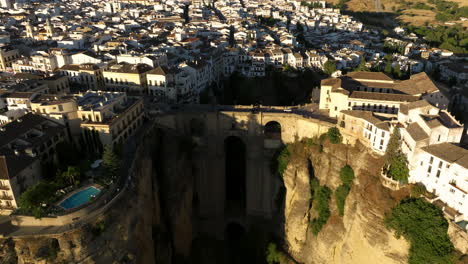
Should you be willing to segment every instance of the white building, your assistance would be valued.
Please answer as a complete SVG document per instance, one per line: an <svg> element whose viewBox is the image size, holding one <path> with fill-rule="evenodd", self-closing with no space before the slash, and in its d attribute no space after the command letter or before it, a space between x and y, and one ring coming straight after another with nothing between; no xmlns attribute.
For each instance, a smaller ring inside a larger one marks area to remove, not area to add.
<svg viewBox="0 0 468 264"><path fill-rule="evenodd" d="M459 212L462 216L456 220L468 220L468 150L450 143L443 143L427 146L422 148L415 168L410 171L410 182L415 183L422 183L428 191L432 192L445 204Z"/></svg>

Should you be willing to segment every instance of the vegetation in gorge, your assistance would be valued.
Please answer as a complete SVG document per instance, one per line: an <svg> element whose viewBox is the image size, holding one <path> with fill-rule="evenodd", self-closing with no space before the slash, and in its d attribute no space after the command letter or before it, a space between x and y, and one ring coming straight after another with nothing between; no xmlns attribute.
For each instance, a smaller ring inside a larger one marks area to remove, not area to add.
<svg viewBox="0 0 468 264"><path fill-rule="evenodd" d="M331 214L329 206L329 201L331 197L331 189L324 185L320 185L320 184L316 178L313 178L310 183L311 189L311 193L313 201L313 207L318 214L318 216L310 221L311 230L314 235L318 235L321 230L328 220Z"/></svg>
<svg viewBox="0 0 468 264"><path fill-rule="evenodd" d="M275 154L276 159L274 163L276 166L276 170L280 176L283 176L283 174L285 171L289 162L290 156L291 154L288 148L288 145L283 145L278 151L276 155Z"/></svg>
<svg viewBox="0 0 468 264"><path fill-rule="evenodd" d="M345 202L348 195L350 191L354 177L355 177L353 169L348 165L345 165L340 171L340 178L342 182L342 183L335 191L335 198L337 206L340 216L344 215Z"/></svg>
<svg viewBox="0 0 468 264"><path fill-rule="evenodd" d="M284 263L286 261L286 257L284 254L284 253L277 249L277 247L275 243L272 242L268 244L266 252L266 260L268 264Z"/></svg>
<svg viewBox="0 0 468 264"><path fill-rule="evenodd" d="M395 128L390 138L386 151L385 156L384 173L389 177L395 180L405 183L408 181L409 172L408 163L406 156L401 149L401 137L399 129Z"/></svg>
<svg viewBox="0 0 468 264"><path fill-rule="evenodd" d="M438 207L420 198L409 198L402 201L386 216L385 221L386 226L396 232L397 237L403 236L409 241L411 245L409 253L409 264L425 264L429 263L438 264L446 264L453 263L453 255L454 247L447 234L448 226L447 220L444 218L443 213Z"/></svg>

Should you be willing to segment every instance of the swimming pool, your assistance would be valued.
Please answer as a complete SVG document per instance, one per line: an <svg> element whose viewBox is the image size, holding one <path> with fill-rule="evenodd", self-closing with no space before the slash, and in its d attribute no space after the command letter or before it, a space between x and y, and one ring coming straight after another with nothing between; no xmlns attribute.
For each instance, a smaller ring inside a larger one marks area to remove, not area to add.
<svg viewBox="0 0 468 264"><path fill-rule="evenodd" d="M90 201L92 196L96 196L102 191L94 186L90 186L76 193L75 193L64 200L59 204L59 206L65 209L70 209L78 207Z"/></svg>

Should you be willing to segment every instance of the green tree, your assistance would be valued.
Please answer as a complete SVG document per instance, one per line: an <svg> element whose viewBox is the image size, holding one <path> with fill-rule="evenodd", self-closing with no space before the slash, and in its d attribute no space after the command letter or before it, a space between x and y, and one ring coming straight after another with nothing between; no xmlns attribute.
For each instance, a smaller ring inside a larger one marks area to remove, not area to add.
<svg viewBox="0 0 468 264"><path fill-rule="evenodd" d="M444 218L443 213L438 207L420 198L410 198L401 201L396 207L392 209L391 213L385 217L385 225L390 229L395 230L397 238L402 236L411 243L409 254L409 264L425 264L429 263L436 264L447 264L454 263L454 257L453 255L454 247L447 234L448 228L447 220Z"/></svg>
<svg viewBox="0 0 468 264"><path fill-rule="evenodd" d="M337 62L329 60L324 64L324 68L323 70L325 74L330 75L336 71L337 70L336 63Z"/></svg>
<svg viewBox="0 0 468 264"><path fill-rule="evenodd" d="M391 61L387 61L385 65L384 72L388 74L392 74L392 65Z"/></svg>
<svg viewBox="0 0 468 264"><path fill-rule="evenodd" d="M389 141L387 145L386 151L384 155L384 160L385 166L389 166L396 153L400 151L401 145L401 136L399 128L395 128L392 133L390 137Z"/></svg>
<svg viewBox="0 0 468 264"><path fill-rule="evenodd" d="M342 136L338 128L336 127L332 127L331 129L330 127L327 133L327 136L331 143L333 144L337 144L341 143L342 139Z"/></svg>
<svg viewBox="0 0 468 264"><path fill-rule="evenodd" d="M120 160L116 153L113 150L109 145L105 145L102 161L103 166L106 172L107 176L113 177L117 174L120 169Z"/></svg>
<svg viewBox="0 0 468 264"><path fill-rule="evenodd" d="M408 162L405 154L400 151L396 155L390 164L387 174L390 177L395 180L406 183L408 182L409 173Z"/></svg>
<svg viewBox="0 0 468 264"><path fill-rule="evenodd" d="M340 178L343 183L344 184L350 186L355 177L353 169L349 165L345 165L345 166L341 168L340 173Z"/></svg>
<svg viewBox="0 0 468 264"><path fill-rule="evenodd" d="M366 65L366 61L363 57L360 61L359 65L355 69L354 71L358 72L359 71L369 72L370 70Z"/></svg>
<svg viewBox="0 0 468 264"><path fill-rule="evenodd" d="M79 181L78 180L81 174L81 173L78 167L72 166L68 166L67 171L62 172L61 177L69 184L75 185L79 183Z"/></svg>
<svg viewBox="0 0 468 264"><path fill-rule="evenodd" d="M399 64L396 64L393 68L392 73L394 78L399 79L403 78L402 77L402 75Z"/></svg>
<svg viewBox="0 0 468 264"><path fill-rule="evenodd" d="M300 33L304 31L304 29L301 23L298 21L296 24L296 30L299 34Z"/></svg>
<svg viewBox="0 0 468 264"><path fill-rule="evenodd" d="M45 212L46 206L42 205L48 205L52 202L54 198L54 194L58 187L54 184L43 181L41 181L36 184L30 187L24 192L20 196L18 203L19 207L33 214L36 218L40 218L45 215L46 211Z"/></svg>
<svg viewBox="0 0 468 264"><path fill-rule="evenodd" d="M384 173L389 177L395 180L406 183L408 181L409 173L408 162L406 156L401 149L401 137L399 129L395 128L390 138L384 157L385 161L384 166Z"/></svg>

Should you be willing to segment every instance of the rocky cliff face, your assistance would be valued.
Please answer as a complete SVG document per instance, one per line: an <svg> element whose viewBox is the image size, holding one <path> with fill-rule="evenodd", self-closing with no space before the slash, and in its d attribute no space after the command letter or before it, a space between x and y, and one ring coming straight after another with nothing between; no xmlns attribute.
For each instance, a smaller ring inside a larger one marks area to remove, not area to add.
<svg viewBox="0 0 468 264"><path fill-rule="evenodd" d="M365 264L382 263L407 263L409 244L403 239L397 239L384 227L383 220L385 212L395 205L404 194L390 191L381 186L378 176L379 169L382 164L381 160L369 154L364 147L358 145L354 147L325 143L322 153L318 147L313 147L302 153L302 157L291 157L291 161L283 177L286 189L285 208L285 241L290 255L297 261L301 263L334 263L338 264L355 263ZM325 226L316 237L309 229L309 221L315 212L311 207L309 181L312 173L319 181L321 185L326 185L334 191L340 184L339 171L347 163L354 169L356 176L352 189L346 200L345 213L343 217L339 217L333 195L330 204L332 214Z"/></svg>

